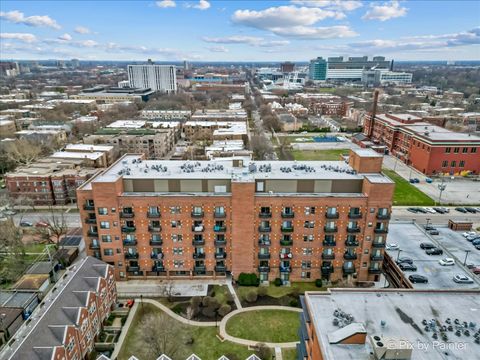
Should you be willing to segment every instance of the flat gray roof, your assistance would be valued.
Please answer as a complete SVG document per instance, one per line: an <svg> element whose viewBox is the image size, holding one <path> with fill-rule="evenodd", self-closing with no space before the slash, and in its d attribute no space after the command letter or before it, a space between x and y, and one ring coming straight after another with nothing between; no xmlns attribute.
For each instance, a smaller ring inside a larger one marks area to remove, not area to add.
<svg viewBox="0 0 480 360"><path fill-rule="evenodd" d="M456 360L477 359L480 352L480 344L475 344L473 335L480 325L480 291L424 291L401 289L378 290L330 289L330 292L305 292L305 301L310 311L311 322L315 328L319 343L323 350L324 360L371 360L372 347L368 340L368 336L376 335L380 336L403 339L409 342L413 347L412 360ZM333 325L334 312L338 309L353 316L355 323L362 323L367 331L367 344L355 345L330 344L328 336L338 330L338 326ZM439 340L435 341L432 337L433 331L426 331L422 321L434 319L439 321L443 326L447 318L458 319L461 323L475 321L476 325L474 330L470 329L470 336L455 336L455 330L447 333L449 344L444 343L439 335ZM382 320L386 325L381 325ZM442 346L448 346L447 350Z"/></svg>

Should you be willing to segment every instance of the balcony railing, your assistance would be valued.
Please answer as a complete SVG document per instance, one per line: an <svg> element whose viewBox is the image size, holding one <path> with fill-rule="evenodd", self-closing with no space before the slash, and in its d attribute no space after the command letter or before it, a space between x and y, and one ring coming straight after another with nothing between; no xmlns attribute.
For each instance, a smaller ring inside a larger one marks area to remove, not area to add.
<svg viewBox="0 0 480 360"><path fill-rule="evenodd" d="M226 266L222 265L216 265L215 267L215 271L218 272L226 272L227 268L226 270Z"/></svg>
<svg viewBox="0 0 480 360"><path fill-rule="evenodd" d="M137 245L137 241L135 240L123 240L123 245L126 246L135 246Z"/></svg>
<svg viewBox="0 0 480 360"><path fill-rule="evenodd" d="M225 259L227 257L227 253L225 252L221 253L215 253L215 259Z"/></svg>
<svg viewBox="0 0 480 360"><path fill-rule="evenodd" d="M346 274L351 274L355 273L355 267L351 266L353 267L345 267L344 265L343 269L343 273Z"/></svg>
<svg viewBox="0 0 480 360"><path fill-rule="evenodd" d="M206 272L206 266L204 265L200 266L194 266L194 272L197 274L202 274Z"/></svg>
<svg viewBox="0 0 480 360"><path fill-rule="evenodd" d="M201 238L203 239L196 239L192 240L192 245L204 245L205 243L205 239Z"/></svg>
<svg viewBox="0 0 480 360"><path fill-rule="evenodd" d="M259 266L258 269L259 272L270 272L270 267L268 266Z"/></svg>
<svg viewBox="0 0 480 360"><path fill-rule="evenodd" d="M323 246L330 247L332 247L336 246L336 241L323 241Z"/></svg>
<svg viewBox="0 0 480 360"><path fill-rule="evenodd" d="M127 253L129 252L125 253L125 258L128 259L136 259L140 256L139 255L138 253Z"/></svg>
<svg viewBox="0 0 480 360"><path fill-rule="evenodd" d="M283 226L282 224L281 229L281 231L284 232L293 232L294 230L293 224L292 226Z"/></svg>
<svg viewBox="0 0 480 360"><path fill-rule="evenodd" d="M151 232L159 232L163 229L162 228L161 226L153 226L149 225L148 227L148 231Z"/></svg>
<svg viewBox="0 0 480 360"><path fill-rule="evenodd" d="M258 253L258 258L263 260L267 259L270 259L271 255L270 253Z"/></svg>
<svg viewBox="0 0 480 360"><path fill-rule="evenodd" d="M290 252L286 253L280 253L279 256L280 259L291 259L293 256L294 255Z"/></svg>
<svg viewBox="0 0 480 360"><path fill-rule="evenodd" d="M89 235L87 236L96 236L94 237L98 236L98 230L88 230L87 234Z"/></svg>
<svg viewBox="0 0 480 360"><path fill-rule="evenodd" d="M95 210L95 206L93 205L88 204L84 204L83 207L84 210L86 210L90 211Z"/></svg>
<svg viewBox="0 0 480 360"><path fill-rule="evenodd" d="M329 227L325 226L324 228L324 232L328 233L332 233L337 232L338 228L336 226L334 227Z"/></svg>
<svg viewBox="0 0 480 360"><path fill-rule="evenodd" d="M348 216L351 219L357 219L362 218L362 214L361 212L359 213L350 213L349 211Z"/></svg>
<svg viewBox="0 0 480 360"><path fill-rule="evenodd" d="M223 239L215 239L215 242L214 240L215 245L226 245L226 240L225 238Z"/></svg>
<svg viewBox="0 0 480 360"><path fill-rule="evenodd" d="M139 266L127 266L127 271L130 272L138 272L140 270Z"/></svg>
<svg viewBox="0 0 480 360"><path fill-rule="evenodd" d="M259 226L258 231L263 233L270 232L271 232L271 227L269 227Z"/></svg>
<svg viewBox="0 0 480 360"><path fill-rule="evenodd" d="M271 241L269 240L259 240L258 243L259 246L269 246L271 245Z"/></svg>
<svg viewBox="0 0 480 360"><path fill-rule="evenodd" d="M374 268L370 267L368 270L369 273L374 274L379 274L381 273L381 269L379 268Z"/></svg>
<svg viewBox="0 0 480 360"><path fill-rule="evenodd" d="M383 233L388 233L388 229L386 228L375 228L374 231L374 233L380 234Z"/></svg>
<svg viewBox="0 0 480 360"><path fill-rule="evenodd" d="M372 242L372 247L375 248L385 248L386 244L385 242Z"/></svg>
<svg viewBox="0 0 480 360"><path fill-rule="evenodd" d="M226 232L226 226L222 226L214 225L214 229L213 227L214 232Z"/></svg>
<svg viewBox="0 0 480 360"><path fill-rule="evenodd" d="M285 273L290 273L291 271L291 267L286 267L280 266L280 272Z"/></svg>
<svg viewBox="0 0 480 360"><path fill-rule="evenodd" d="M345 246L350 247L354 247L359 246L359 242L357 241L348 241L348 239L345 243Z"/></svg>
<svg viewBox="0 0 480 360"><path fill-rule="evenodd" d="M92 249L98 249L100 248L100 244L98 243L90 243L89 248Z"/></svg>
<svg viewBox="0 0 480 360"><path fill-rule="evenodd" d="M121 232L126 233L131 233L136 231L136 227L134 226L124 226L121 228Z"/></svg>
<svg viewBox="0 0 480 360"><path fill-rule="evenodd" d="M193 258L196 259L204 259L205 257L205 253L193 253Z"/></svg>
<svg viewBox="0 0 480 360"><path fill-rule="evenodd" d="M226 213L224 212L214 212L214 218L226 218Z"/></svg>
<svg viewBox="0 0 480 360"><path fill-rule="evenodd" d="M161 217L161 216L160 212L147 212L147 218L157 218Z"/></svg>
<svg viewBox="0 0 480 360"><path fill-rule="evenodd" d="M161 272L165 271L164 265L153 265L152 267L152 271L155 272Z"/></svg>
<svg viewBox="0 0 480 360"><path fill-rule="evenodd" d="M191 217L196 218L202 218L204 217L204 213L203 211L201 212L196 212L192 211L191 213Z"/></svg>
<svg viewBox="0 0 480 360"><path fill-rule="evenodd" d="M344 253L344 259L349 260L355 260L359 257L358 256L356 253L350 253L346 252L348 253Z"/></svg>
<svg viewBox="0 0 480 360"><path fill-rule="evenodd" d="M337 219L339 218L339 214L338 212L332 213L326 212L325 215L327 219Z"/></svg>
<svg viewBox="0 0 480 360"><path fill-rule="evenodd" d="M335 259L335 253L331 253L327 254L328 253L322 253L322 259L327 260L331 260Z"/></svg>
<svg viewBox="0 0 480 360"><path fill-rule="evenodd" d="M376 218L380 220L387 220L391 218L391 217L390 213L382 214L377 213Z"/></svg>
<svg viewBox="0 0 480 360"><path fill-rule="evenodd" d="M86 218L85 221L85 223L90 224L96 224L97 220L96 218Z"/></svg>
<svg viewBox="0 0 480 360"><path fill-rule="evenodd" d="M291 239L289 240L280 240L280 245L283 246L289 246L293 244L293 240Z"/></svg>
<svg viewBox="0 0 480 360"><path fill-rule="evenodd" d="M151 259L163 259L163 253L161 252L157 253L151 253L150 256Z"/></svg>
<svg viewBox="0 0 480 360"><path fill-rule="evenodd" d="M322 274L329 274L334 271L333 265L330 263L328 264L322 264L321 269Z"/></svg>
<svg viewBox="0 0 480 360"><path fill-rule="evenodd" d="M356 226L357 227L347 227L347 232L350 233L359 233L360 231L360 227Z"/></svg>
<svg viewBox="0 0 480 360"><path fill-rule="evenodd" d="M282 218L294 218L294 212L290 212L286 213L287 212L282 212L281 215Z"/></svg>
<svg viewBox="0 0 480 360"><path fill-rule="evenodd" d="M134 218L134 213L132 212L122 212L124 211L120 212L120 218Z"/></svg>
<svg viewBox="0 0 480 360"><path fill-rule="evenodd" d="M155 239L157 240L150 239L150 241L149 242L151 246L161 246L163 243L163 239Z"/></svg>
<svg viewBox="0 0 480 360"><path fill-rule="evenodd" d="M372 254L371 256L371 260L374 261L379 261L383 260L384 257L383 254Z"/></svg>
<svg viewBox="0 0 480 360"><path fill-rule="evenodd" d="M192 227L192 231L195 232L203 232L204 230L204 226L202 225L196 225L198 226L193 225Z"/></svg>
<svg viewBox="0 0 480 360"><path fill-rule="evenodd" d="M270 218L272 217L272 213L270 212L260 212L259 215L260 218Z"/></svg>

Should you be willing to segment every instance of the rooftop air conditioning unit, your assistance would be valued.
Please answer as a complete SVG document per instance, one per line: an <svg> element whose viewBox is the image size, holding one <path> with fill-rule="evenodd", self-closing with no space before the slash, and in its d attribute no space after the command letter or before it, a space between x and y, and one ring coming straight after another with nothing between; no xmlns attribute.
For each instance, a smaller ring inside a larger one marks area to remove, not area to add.
<svg viewBox="0 0 480 360"><path fill-rule="evenodd" d="M412 344L408 340L401 338L391 337L387 337L376 335L369 337L373 350L374 358L377 360L409 360L412 358L413 348Z"/></svg>

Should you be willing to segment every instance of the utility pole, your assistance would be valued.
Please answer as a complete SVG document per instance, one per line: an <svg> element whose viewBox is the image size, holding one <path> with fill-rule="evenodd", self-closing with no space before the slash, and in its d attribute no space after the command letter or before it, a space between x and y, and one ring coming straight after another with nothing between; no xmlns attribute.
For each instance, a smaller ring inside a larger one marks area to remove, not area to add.
<svg viewBox="0 0 480 360"><path fill-rule="evenodd" d="M439 195L439 200L438 202L440 206L441 204L441 197L443 192L446 188L447 185L444 182L444 178L442 178L442 180L441 184L438 184L437 186L440 192Z"/></svg>
<svg viewBox="0 0 480 360"><path fill-rule="evenodd" d="M466 255L465 256L464 264L462 265L466 266L467 259L468 255L469 254L471 250L465 250Z"/></svg>

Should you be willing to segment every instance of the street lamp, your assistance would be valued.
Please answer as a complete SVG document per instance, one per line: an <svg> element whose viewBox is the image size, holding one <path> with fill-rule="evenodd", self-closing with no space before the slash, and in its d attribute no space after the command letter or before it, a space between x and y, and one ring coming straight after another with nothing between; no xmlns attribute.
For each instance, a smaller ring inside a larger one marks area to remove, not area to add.
<svg viewBox="0 0 480 360"><path fill-rule="evenodd" d="M400 256L400 253L404 250L399 249L397 255L396 261L398 261Z"/></svg>
<svg viewBox="0 0 480 360"><path fill-rule="evenodd" d="M441 205L441 197L443 192L446 188L447 185L444 183L444 179L442 177L442 182L439 184L437 186L440 192L439 195L439 205Z"/></svg>
<svg viewBox="0 0 480 360"><path fill-rule="evenodd" d="M425 231L426 233L429 226L431 218L430 220L430 218L426 218L426 222Z"/></svg>
<svg viewBox="0 0 480 360"><path fill-rule="evenodd" d="M471 250L465 250L466 255L465 256L464 264L462 265L466 266L467 259L468 255L469 254Z"/></svg>

